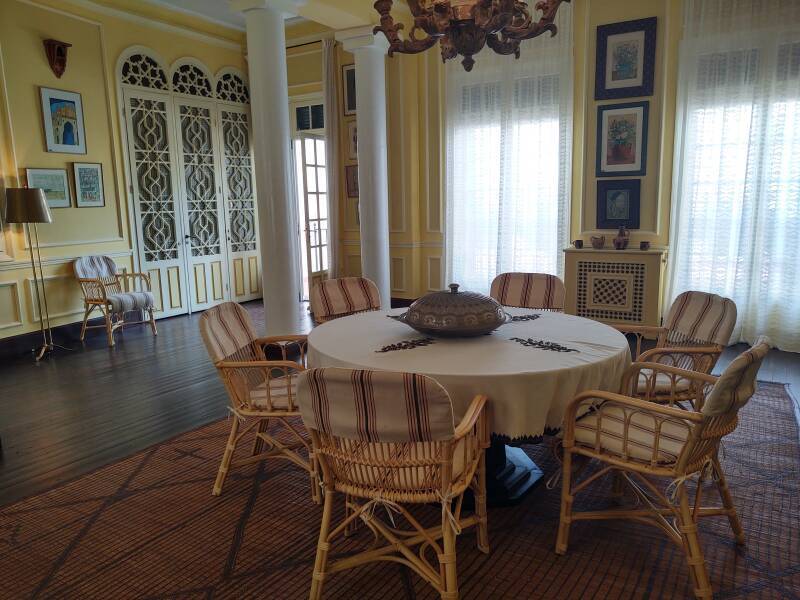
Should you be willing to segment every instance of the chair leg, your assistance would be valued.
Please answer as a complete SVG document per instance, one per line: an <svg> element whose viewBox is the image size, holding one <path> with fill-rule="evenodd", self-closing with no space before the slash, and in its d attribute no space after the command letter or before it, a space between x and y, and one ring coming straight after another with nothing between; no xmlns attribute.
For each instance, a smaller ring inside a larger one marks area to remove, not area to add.
<svg viewBox="0 0 800 600"><path fill-rule="evenodd" d="M313 452L310 452L309 459L309 463L311 467L310 474L310 480L312 500L315 504L320 505L323 501L321 493L321 488L319 480L319 467L318 462Z"/></svg>
<svg viewBox="0 0 800 600"><path fill-rule="evenodd" d="M93 306L86 303L85 307L85 311L80 334L80 341L82 342L84 341L87 328L89 315L92 312Z"/></svg>
<svg viewBox="0 0 800 600"><path fill-rule="evenodd" d="M571 494L572 462L572 450L564 448L562 468L562 485L561 498L560 519L555 550L556 554L564 555L567 551L571 518L573 498Z"/></svg>
<svg viewBox="0 0 800 600"><path fill-rule="evenodd" d="M617 470L612 470L612 488L611 493L612 501L617 504L623 504L625 488L624 478L621 472Z"/></svg>
<svg viewBox="0 0 800 600"><path fill-rule="evenodd" d="M108 343L109 347L114 347L113 330L112 313L107 308L103 308L103 313L105 320L105 325L107 336Z"/></svg>
<svg viewBox="0 0 800 600"><path fill-rule="evenodd" d="M687 561L694 585L694 592L697 599L710 600L714 598L703 553L699 541L697 524L695 519L693 519L685 484L681 483L678 487L679 507L678 523L680 532L683 539Z"/></svg>
<svg viewBox="0 0 800 600"><path fill-rule="evenodd" d="M717 455L713 459L714 476L722 503L727 512L730 525L735 537L737 544L744 545L746 540L743 528L735 507L734 502Z"/></svg>
<svg viewBox="0 0 800 600"><path fill-rule="evenodd" d="M478 531L477 538L477 545L479 550L488 555L490 551L488 532L488 523L486 502L487 498L485 452L481 452L478 465L476 472L476 486L473 492L475 505L475 509L478 520L477 527Z"/></svg>
<svg viewBox="0 0 800 600"><path fill-rule="evenodd" d="M326 489L324 495L324 505L316 556L312 578L312 582L309 597L310 600L320 600L322 596L322 590L326 572L327 560L329 548L329 543L328 538L332 513L333 501L333 491Z"/></svg>
<svg viewBox="0 0 800 600"><path fill-rule="evenodd" d="M239 419L235 416L232 420L231 430L226 445L218 472L211 495L218 496L221 494L223 485L231 463L236 444L236 440L239 424Z"/></svg>
<svg viewBox="0 0 800 600"><path fill-rule="evenodd" d="M154 336L158 336L158 332L155 319L154 316L154 310L152 307L148 309L149 315L149 321L152 332Z"/></svg>
<svg viewBox="0 0 800 600"><path fill-rule="evenodd" d="M442 537L443 554L439 557L440 569L444 571L443 587L441 594L441 600L456 600L459 598L458 589L456 555L456 534L448 518L443 515L442 520L443 539Z"/></svg>
<svg viewBox="0 0 800 600"><path fill-rule="evenodd" d="M252 457L262 452L264 445L264 440L257 434L266 432L269 425L269 418L265 418L260 420L256 428L254 441L252 451Z"/></svg>

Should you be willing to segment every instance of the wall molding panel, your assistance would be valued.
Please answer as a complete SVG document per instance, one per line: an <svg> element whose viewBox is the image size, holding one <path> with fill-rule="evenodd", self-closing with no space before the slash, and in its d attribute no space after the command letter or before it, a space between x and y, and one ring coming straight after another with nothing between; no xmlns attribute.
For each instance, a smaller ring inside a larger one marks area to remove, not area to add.
<svg viewBox="0 0 800 600"><path fill-rule="evenodd" d="M16 317L14 320L6 320L6 311L0 311L0 330L18 327L23 325L23 311L21 297L19 290L19 285L17 281L8 281L6 282L0 282L0 294L3 293L4 288L7 288L9 296L7 300L9 305L15 309ZM0 306L5 306L5 304L0 304Z"/></svg>

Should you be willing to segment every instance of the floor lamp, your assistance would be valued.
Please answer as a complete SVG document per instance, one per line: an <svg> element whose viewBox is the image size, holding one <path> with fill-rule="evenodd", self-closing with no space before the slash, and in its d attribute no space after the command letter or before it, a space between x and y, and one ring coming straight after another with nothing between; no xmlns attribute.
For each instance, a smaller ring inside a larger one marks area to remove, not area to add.
<svg viewBox="0 0 800 600"><path fill-rule="evenodd" d="M6 193L6 200L4 222L9 224L14 223L24 224L29 241L36 303L38 308L42 341L42 345L36 356L36 361L40 360L55 347L50 324L41 258L37 227L37 223L52 223L52 218L47 202L45 191L40 188L7 188ZM41 294L39 290L41 280Z"/></svg>

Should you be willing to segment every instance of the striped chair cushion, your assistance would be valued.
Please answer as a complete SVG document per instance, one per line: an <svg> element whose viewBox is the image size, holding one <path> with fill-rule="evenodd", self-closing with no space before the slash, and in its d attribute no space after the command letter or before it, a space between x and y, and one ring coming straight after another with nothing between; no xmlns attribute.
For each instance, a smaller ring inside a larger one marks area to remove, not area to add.
<svg viewBox="0 0 800 600"><path fill-rule="evenodd" d="M73 269L77 278L101 278L114 277L117 273L117 268L116 264L112 258L107 256L96 255L90 256L80 257L73 262Z"/></svg>
<svg viewBox="0 0 800 600"><path fill-rule="evenodd" d="M453 412L449 395L435 380L422 375L396 372L324 368L305 371L299 375L298 400L302 417L307 427L337 437L366 442L386 442L390 443L440 441L452 439L454 435Z"/></svg>
<svg viewBox="0 0 800 600"><path fill-rule="evenodd" d="M705 400L702 409L703 414L710 417L717 417L728 413L737 411L746 404L755 392L757 374L763 360L771 348L771 343L767 337L761 336L752 348L742 353L728 365Z"/></svg>
<svg viewBox="0 0 800 600"><path fill-rule="evenodd" d="M575 439L578 444L619 456L650 464L673 464L677 459L689 436L689 427L683 422L665 420L661 426L658 447L655 451L656 423L652 415L641 412L627 412L630 423L628 433L627 446L622 442L626 415L622 407L605 405L600 409L588 413L577 421L575 427Z"/></svg>
<svg viewBox="0 0 800 600"><path fill-rule="evenodd" d="M346 277L335 279L323 280L316 284L311 292L310 299L311 309L317 321L322 322L335 318L370 310L381 310L381 300L379 291L374 283L369 279L358 277Z"/></svg>
<svg viewBox="0 0 800 600"><path fill-rule="evenodd" d="M554 275L537 273L504 273L497 276L491 284L490 296L505 306L538 309L563 310L565 305L565 287L562 281Z"/></svg>
<svg viewBox="0 0 800 600"><path fill-rule="evenodd" d="M716 344L726 346L729 342L737 317L737 311L735 303L731 300L714 294L694 291L687 291L679 295L673 302L664 325L669 331L667 338L667 344L676 343L683 345L688 341L696 341Z"/></svg>
<svg viewBox="0 0 800 600"><path fill-rule="evenodd" d="M253 343L257 338L252 320L246 309L234 302L226 302L206 310L201 316L199 326L208 354L214 363L224 360L264 360L263 354L258 354Z"/></svg>
<svg viewBox="0 0 800 600"><path fill-rule="evenodd" d="M112 312L119 313L137 310L153 308L155 305L155 299L153 294L148 291L143 291L139 292L127 292L110 294L106 297L111 306Z"/></svg>

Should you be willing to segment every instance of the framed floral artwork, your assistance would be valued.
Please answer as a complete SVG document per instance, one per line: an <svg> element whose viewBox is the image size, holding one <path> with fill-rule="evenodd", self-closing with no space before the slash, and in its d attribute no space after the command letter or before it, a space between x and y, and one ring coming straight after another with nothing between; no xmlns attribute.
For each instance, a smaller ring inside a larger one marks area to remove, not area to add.
<svg viewBox="0 0 800 600"><path fill-rule="evenodd" d="M597 206L596 229L616 229L621 226L631 229L640 229L640 193L641 179L628 179L624 180L597 180Z"/></svg>
<svg viewBox="0 0 800 600"><path fill-rule="evenodd" d="M43 121L47 152L86 154L86 143L81 96L77 93L42 87L40 91L43 116Z"/></svg>
<svg viewBox="0 0 800 600"><path fill-rule="evenodd" d="M646 174L647 142L649 107L649 101L598 106L597 123L597 142L596 177L633 176L642 176Z"/></svg>
<svg viewBox="0 0 800 600"><path fill-rule="evenodd" d="M654 90L654 79L657 21L656 17L604 25L597 28L597 39L595 89L595 100L651 96Z"/></svg>
<svg viewBox="0 0 800 600"><path fill-rule="evenodd" d="M359 198L358 165L349 165L345 167L345 172L346 192L348 198Z"/></svg>
<svg viewBox="0 0 800 600"><path fill-rule="evenodd" d="M102 165L98 163L73 163L74 174L76 193L76 206L80 208L89 207L101 207L105 206L103 183Z"/></svg>

